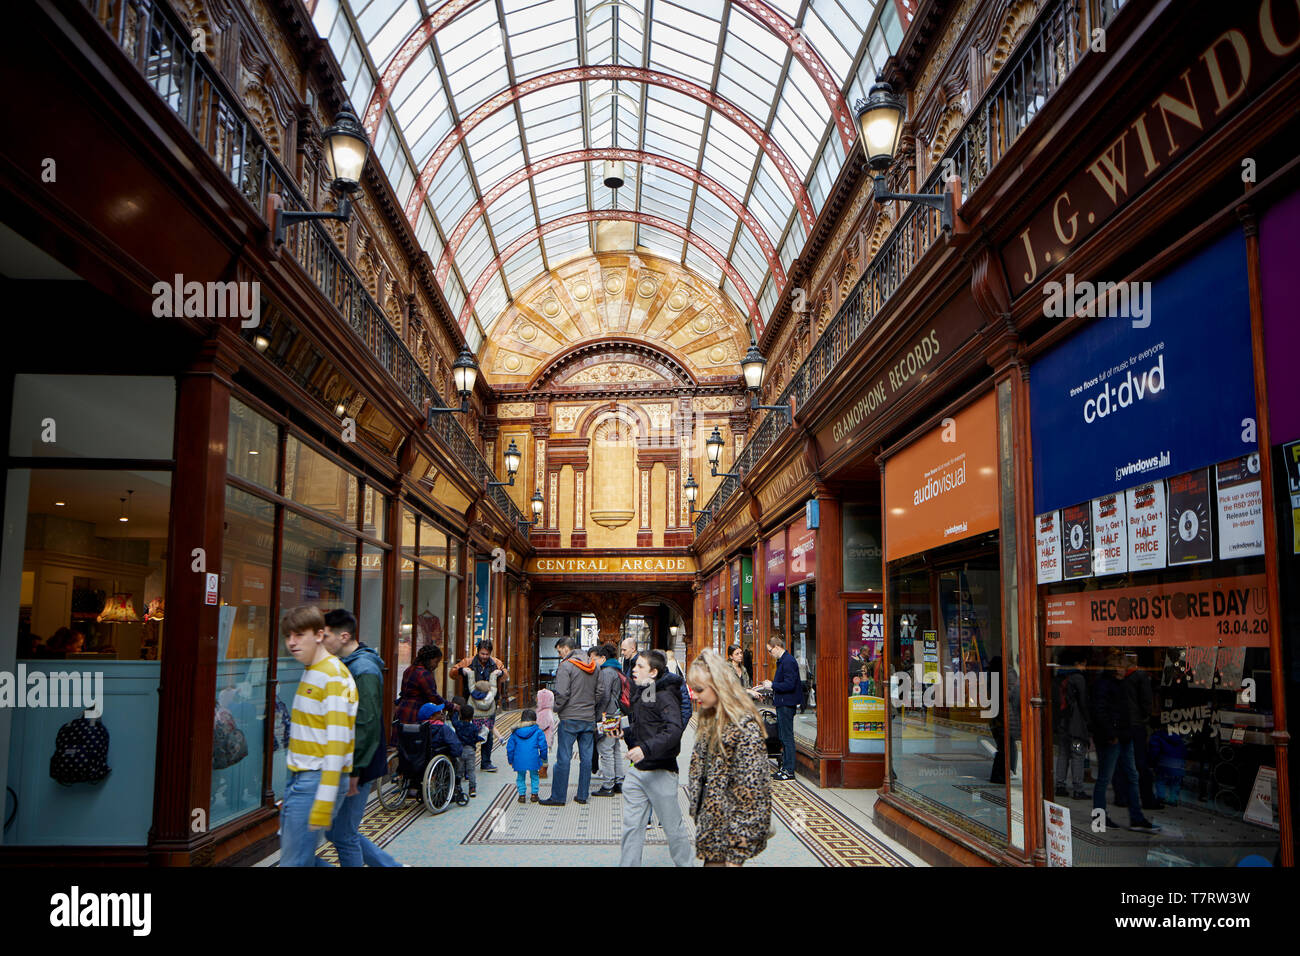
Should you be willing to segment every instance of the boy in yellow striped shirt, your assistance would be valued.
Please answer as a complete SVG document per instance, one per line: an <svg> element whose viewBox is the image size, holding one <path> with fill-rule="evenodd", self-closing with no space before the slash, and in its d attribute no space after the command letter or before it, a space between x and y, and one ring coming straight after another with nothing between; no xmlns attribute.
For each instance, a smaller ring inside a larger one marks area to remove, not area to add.
<svg viewBox="0 0 1300 956"><path fill-rule="evenodd" d="M292 705L287 765L290 775L281 807L281 866L314 866L317 846L352 785L351 775L358 696L357 688L346 666L323 645L325 626L323 613L315 606L302 606L289 611L281 622L281 632L292 655L305 667Z"/></svg>

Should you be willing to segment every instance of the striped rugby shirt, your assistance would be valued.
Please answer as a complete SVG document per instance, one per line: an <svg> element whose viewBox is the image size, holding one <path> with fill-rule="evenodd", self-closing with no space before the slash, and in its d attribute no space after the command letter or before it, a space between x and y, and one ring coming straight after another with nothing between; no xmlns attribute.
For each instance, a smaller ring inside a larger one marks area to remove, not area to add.
<svg viewBox="0 0 1300 956"><path fill-rule="evenodd" d="M328 827L331 823L341 777L352 770L355 724L359 699L355 683L347 668L337 657L330 655L304 670L293 701L287 764L289 771L323 771L310 813L309 825Z"/></svg>

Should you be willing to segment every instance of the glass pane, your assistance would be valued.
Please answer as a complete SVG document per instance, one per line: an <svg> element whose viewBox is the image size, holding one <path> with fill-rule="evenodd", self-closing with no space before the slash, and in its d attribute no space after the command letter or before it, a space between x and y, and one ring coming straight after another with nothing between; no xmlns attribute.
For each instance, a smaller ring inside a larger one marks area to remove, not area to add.
<svg viewBox="0 0 1300 956"><path fill-rule="evenodd" d="M362 548L362 574L360 612L358 616L359 639L379 652L382 646L383 589L384 550L376 546L365 544Z"/></svg>
<svg viewBox="0 0 1300 956"><path fill-rule="evenodd" d="M331 460L300 441L294 436L289 436L286 448L285 477L285 497L342 521L354 523L356 514L357 479Z"/></svg>
<svg viewBox="0 0 1300 956"><path fill-rule="evenodd" d="M266 688L269 653L273 640L271 610L271 567L273 562L274 506L233 487L226 488L226 532L223 544L220 617L215 691L214 748L209 824L213 827L260 806L264 747L267 729ZM270 723L271 745L283 757L287 742L289 712L277 707Z"/></svg>
<svg viewBox="0 0 1300 956"><path fill-rule="evenodd" d="M793 586L790 597L792 610L790 651L794 656L798 664L804 699L804 704L796 715L794 721L795 737L810 749L815 745L817 732L816 713L818 698L816 687L817 648L816 641L816 585L810 581Z"/></svg>
<svg viewBox="0 0 1300 956"><path fill-rule="evenodd" d="M10 454L19 457L141 459L172 459L176 382L172 377L17 374L15 378L9 448Z"/></svg>
<svg viewBox="0 0 1300 956"><path fill-rule="evenodd" d="M401 569L399 587L399 608L398 619L399 623L397 655L396 686L400 688L404 673L414 660L412 646L414 601L415 563L404 556L401 560Z"/></svg>
<svg viewBox="0 0 1300 956"><path fill-rule="evenodd" d="M163 620L171 476L167 472L11 470L7 473L4 546L0 554L0 659L5 686L0 724L0 757L7 756L4 782L8 793L3 843L13 845L146 845L152 820L161 649L165 628ZM112 737L108 762L113 771L99 783L64 787L51 776L51 752L60 727L87 712L101 716ZM127 522L119 522L126 487L135 490ZM34 674L42 674L47 690L38 692ZM13 680L17 665L28 674Z"/></svg>
<svg viewBox="0 0 1300 956"><path fill-rule="evenodd" d="M446 575L421 569L418 582L417 612L414 623L415 627L416 650L427 645L437 646L443 653L442 665L434 673L442 675L450 661L455 659L455 647L449 649L445 624ZM438 680L440 691L446 686L440 676Z"/></svg>
<svg viewBox="0 0 1300 956"><path fill-rule="evenodd" d="M417 523L414 513L403 507L401 515L402 524L401 535L401 546L403 550L412 554L416 553L417 543Z"/></svg>
<svg viewBox="0 0 1300 956"><path fill-rule="evenodd" d="M274 491L277 472L278 426L232 397L230 405L230 414L228 434L227 473L238 476Z"/></svg>

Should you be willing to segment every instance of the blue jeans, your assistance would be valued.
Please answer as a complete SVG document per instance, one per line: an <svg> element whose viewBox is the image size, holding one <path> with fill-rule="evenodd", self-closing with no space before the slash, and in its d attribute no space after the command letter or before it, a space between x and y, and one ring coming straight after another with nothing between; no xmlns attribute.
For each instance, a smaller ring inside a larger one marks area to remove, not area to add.
<svg viewBox="0 0 1300 956"><path fill-rule="evenodd" d="M566 801L568 782L573 746L576 739L579 753L579 774L576 800L588 800L591 775L591 760L594 741L595 721L561 719L559 723L556 751L555 775L552 779L552 789L548 799Z"/></svg>
<svg viewBox="0 0 1300 956"><path fill-rule="evenodd" d="M525 796L527 792L527 786L531 776L531 793L536 796L539 791L539 771L535 770L525 771L521 770L516 772L516 781L517 791L519 796Z"/></svg>
<svg viewBox="0 0 1300 956"><path fill-rule="evenodd" d="M793 724L796 708L792 706L776 706L776 711L778 726L778 734L783 746L782 765L783 772L794 775L796 763L795 746Z"/></svg>
<svg viewBox="0 0 1300 956"><path fill-rule="evenodd" d="M310 814L320 780L321 771L298 771L290 773L281 805L280 818L280 867L310 867L315 865L315 853L327 829L314 830L310 829ZM333 810L336 819L346 794L347 786L345 774Z"/></svg>
<svg viewBox="0 0 1300 956"><path fill-rule="evenodd" d="M362 820L370 788L370 783L360 785L358 794L345 797L331 827L324 836L336 847L340 867L401 867L400 863L359 832L359 826Z"/></svg>
<svg viewBox="0 0 1300 956"><path fill-rule="evenodd" d="M1133 741L1129 739L1107 744L1098 741L1098 774L1094 788L1093 799L1093 808L1106 810L1106 790L1117 767L1127 780L1126 789L1129 796L1128 810L1131 825L1135 825L1145 820L1141 807L1138 776L1134 756Z"/></svg>

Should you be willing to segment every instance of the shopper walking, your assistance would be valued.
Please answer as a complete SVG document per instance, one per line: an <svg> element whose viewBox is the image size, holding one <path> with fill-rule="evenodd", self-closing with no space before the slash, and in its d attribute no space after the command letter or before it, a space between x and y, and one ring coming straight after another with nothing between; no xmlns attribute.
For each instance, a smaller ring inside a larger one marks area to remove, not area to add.
<svg viewBox="0 0 1300 956"><path fill-rule="evenodd" d="M1121 681L1129 724L1126 735L1131 740L1143 809L1163 809L1164 805L1157 798L1154 792L1154 777L1149 762L1148 724L1152 716L1154 699L1150 678L1139 665L1136 653L1130 652L1125 657L1124 675ZM1126 802L1117 784L1115 792L1115 802L1117 806L1124 806Z"/></svg>
<svg viewBox="0 0 1300 956"><path fill-rule="evenodd" d="M778 732L783 746L782 769L772 775L774 779L787 781L794 779L795 762L795 748L793 726L795 711L803 699L798 665L793 656L786 650L784 640L779 637L770 637L767 649L776 664L775 679L763 681L762 686L772 691L778 724Z"/></svg>
<svg viewBox="0 0 1300 956"><path fill-rule="evenodd" d="M652 808L665 832L673 861L678 866L691 866L692 843L683 826L678 798L678 758L683 727L681 720L679 676L667 673L664 654L656 650L638 653L633 669L633 688L628 726L620 731L626 739L629 759L633 765L626 773L623 792L623 820L620 866L641 866L646 827Z"/></svg>
<svg viewBox="0 0 1300 956"><path fill-rule="evenodd" d="M555 644L561 658L554 685L555 711L559 719L556 765L550 795L539 803L549 806L563 806L567 799L567 788L574 743L579 749L579 777L575 802L586 805L589 796L596 699L596 666L577 645L574 637L562 637Z"/></svg>
<svg viewBox="0 0 1300 956"><path fill-rule="evenodd" d="M1081 648L1067 648L1054 685L1054 731L1056 744L1055 797L1085 798L1083 761L1088 749L1088 700L1086 680L1079 666L1086 658L1086 652ZM1067 773L1071 786L1067 790Z"/></svg>
<svg viewBox="0 0 1300 956"><path fill-rule="evenodd" d="M351 774L358 697L356 685L345 665L324 646L325 618L316 606L301 606L288 611L279 628L293 657L305 667L293 699L287 763L289 777L280 809L280 866L314 866L317 846L345 798L348 785L343 780Z"/></svg>
<svg viewBox="0 0 1300 956"><path fill-rule="evenodd" d="M620 645L622 657L622 671L630 680L633 666L634 666L637 654L637 643L635 638L627 637L622 640Z"/></svg>
<svg viewBox="0 0 1300 956"><path fill-rule="evenodd" d="M770 825L771 792L764 734L755 703L732 677L734 670L730 663L715 651L705 649L691 666L688 676L700 708L698 727L689 770L688 805L696 826L695 850L706 866L739 866L765 849Z"/></svg>
<svg viewBox="0 0 1300 956"><path fill-rule="evenodd" d="M610 643L591 648L590 657L597 667L596 713L597 717L596 748L599 758L598 789L592 792L592 796L605 797L621 793L624 771L616 761L618 739L609 732L611 721L615 725L624 712L621 702L625 697L625 678L622 674L616 651ZM630 692L626 696L630 703Z"/></svg>
<svg viewBox="0 0 1300 956"><path fill-rule="evenodd" d="M345 800L325 837L336 847L340 867L400 867L399 862L359 832L369 791L369 783L386 773L388 752L382 727L383 715L383 661L373 649L356 639L357 623L355 617L346 609L334 609L325 615L325 634L323 645L330 653L340 658L355 682L358 698L352 770Z"/></svg>

